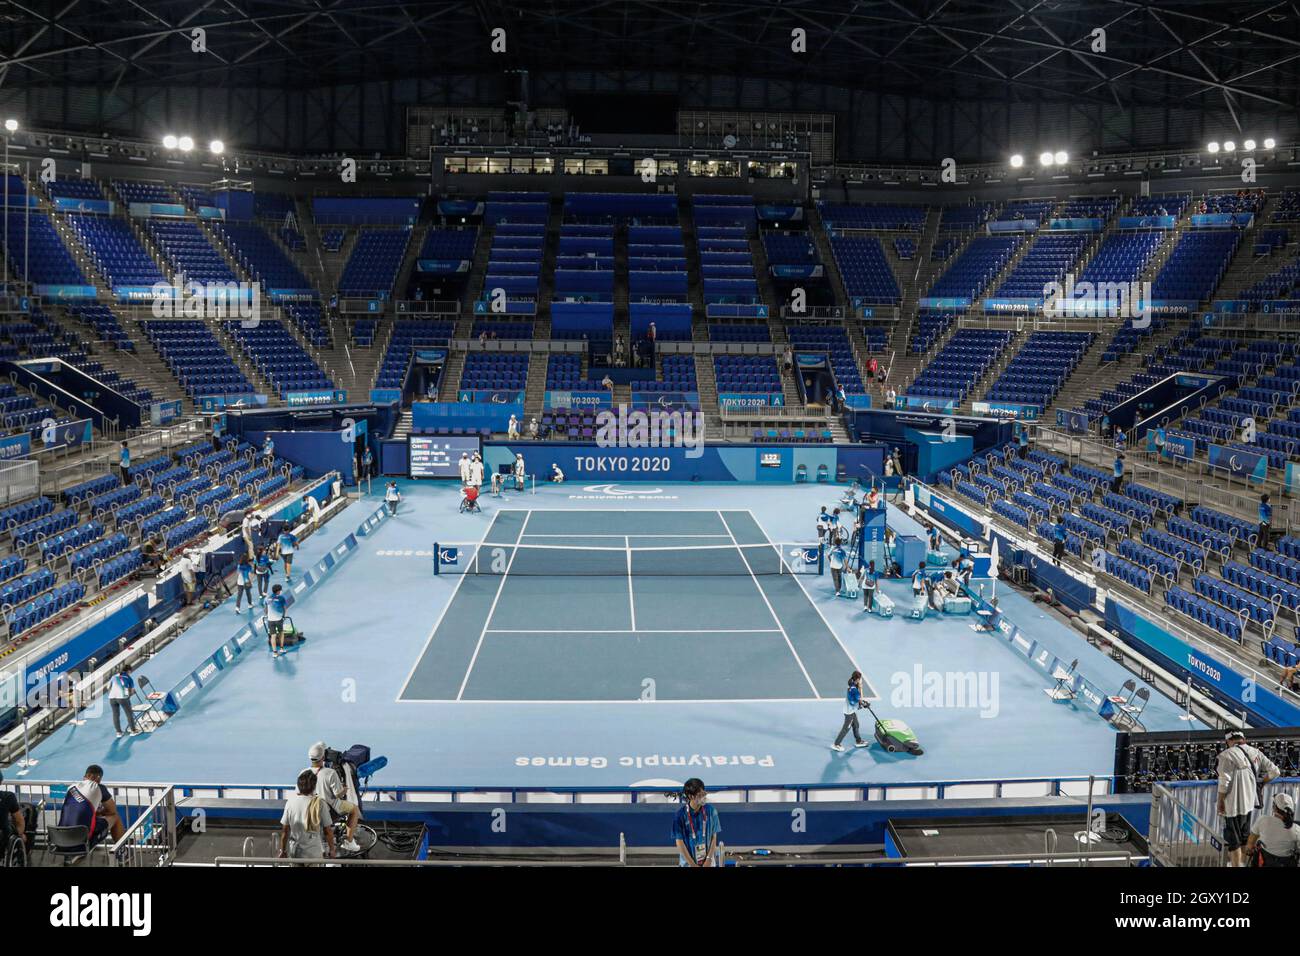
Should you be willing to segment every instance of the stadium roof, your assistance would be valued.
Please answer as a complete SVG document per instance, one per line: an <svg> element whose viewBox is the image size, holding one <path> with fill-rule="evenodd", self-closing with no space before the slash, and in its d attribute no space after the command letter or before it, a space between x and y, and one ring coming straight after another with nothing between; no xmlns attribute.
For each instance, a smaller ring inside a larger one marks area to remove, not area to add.
<svg viewBox="0 0 1300 956"><path fill-rule="evenodd" d="M946 99L1057 100L1224 110L1297 109L1300 104L1300 13L1295 2L1224 2L1216 0L774 0L404 0L53 0L13 0L0 9L0 86L78 83L149 85L176 83L308 87L371 80L525 70L629 70L792 79ZM505 55L489 53L489 32L498 26L507 30ZM791 29L807 30L807 54L791 52ZM202 29L205 52L194 52L195 29Z"/></svg>

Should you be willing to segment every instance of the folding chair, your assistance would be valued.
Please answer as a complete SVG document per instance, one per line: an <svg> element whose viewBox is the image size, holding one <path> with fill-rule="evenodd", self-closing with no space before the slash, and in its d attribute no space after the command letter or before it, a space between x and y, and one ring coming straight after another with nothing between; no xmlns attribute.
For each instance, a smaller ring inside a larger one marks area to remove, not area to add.
<svg viewBox="0 0 1300 956"><path fill-rule="evenodd" d="M1074 685L1076 671L1079 661L1075 658L1067 669L1057 664L1051 676L1056 682L1053 688L1044 688L1044 692L1050 699L1058 701L1075 699L1077 695Z"/></svg>
<svg viewBox="0 0 1300 956"><path fill-rule="evenodd" d="M1150 693L1149 688L1143 687L1138 689L1131 702L1120 707L1121 711L1128 721L1131 727L1145 732L1145 727L1140 718L1149 701Z"/></svg>

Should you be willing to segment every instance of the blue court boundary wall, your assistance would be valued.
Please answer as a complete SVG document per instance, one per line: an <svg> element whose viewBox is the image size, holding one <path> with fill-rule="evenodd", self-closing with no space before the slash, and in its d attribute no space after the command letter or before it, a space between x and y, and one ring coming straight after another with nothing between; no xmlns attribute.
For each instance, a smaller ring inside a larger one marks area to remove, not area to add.
<svg viewBox="0 0 1300 956"><path fill-rule="evenodd" d="M1178 677L1192 682L1193 686L1233 712L1246 714L1249 722L1257 726L1300 726L1300 708L1264 687L1250 677L1223 663L1213 652L1196 648L1136 610L1108 597L1105 605L1104 618L1106 626L1128 643ZM1050 586L1063 603L1077 611L1086 606L1095 607L1096 591L1064 571L1020 548L1008 537L991 530L988 540L997 537L1003 565L1028 567L1033 585L1044 590ZM981 519L926 487L917 485L917 503L933 517L971 537L985 539L984 523Z"/></svg>
<svg viewBox="0 0 1300 956"><path fill-rule="evenodd" d="M259 633L266 634L265 617L241 626L213 652L205 655L188 676L169 689L153 706L168 715L178 712L187 701L214 681L228 668L236 663L245 649ZM387 507L381 507L370 515L365 521L305 570L300 579L291 586L286 596L286 607L291 608L301 596L315 589L349 556L359 548L358 539L367 536L388 519L389 513ZM232 543L237 549L243 545L241 539L236 538ZM301 515L301 501L296 498L294 503Z"/></svg>
<svg viewBox="0 0 1300 956"><path fill-rule="evenodd" d="M503 788L491 791L500 797L499 802L437 803L399 800L362 802L366 820L426 824L426 846L507 849L539 847L616 849L621 837L629 848L671 848L670 829L679 805L640 803L533 804L512 802L517 793ZM1082 830L1087 807L1086 796L1055 796L979 798L852 800L849 786L844 799L789 802L714 803L722 825L722 841L729 846L842 847L885 844L888 821L918 817L992 821L1010 816L1057 815L1077 810ZM282 800L210 799L206 794L223 788L181 786L181 792L204 791L179 810L179 817L200 809L210 819L278 821L284 809ZM1150 794L1106 794L1094 796L1093 806L1122 816L1137 833L1148 834ZM883 788L913 793L979 784L1013 784L1009 781L912 782ZM589 788L563 792L626 794L617 788ZM813 785L806 789L823 793L832 788ZM801 790L798 786L773 786L765 789ZM742 788L713 787L714 794ZM244 793L264 788L230 787ZM484 788L466 788L463 793L484 792Z"/></svg>

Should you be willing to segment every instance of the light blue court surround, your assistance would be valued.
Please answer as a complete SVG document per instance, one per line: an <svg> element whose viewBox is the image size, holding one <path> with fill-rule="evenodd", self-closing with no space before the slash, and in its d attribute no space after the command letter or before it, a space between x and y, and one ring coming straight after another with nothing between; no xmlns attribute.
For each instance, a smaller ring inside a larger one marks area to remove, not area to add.
<svg viewBox="0 0 1300 956"><path fill-rule="evenodd" d="M1086 706L1048 700L1049 679L1002 639L970 630L971 617L904 618L911 601L907 581L882 582L899 609L890 621L863 614L860 600L834 599L829 576L583 577L432 575L433 542L523 542L651 546L813 541L818 508L837 504L841 489L832 486L640 485L545 486L534 495L485 496L482 515L458 514L459 489L446 483L405 481L399 516L379 527L317 588L303 595L290 611L308 642L278 660L253 647L156 733L116 741L108 714L60 730L37 749L40 778L76 779L90 762L104 764L107 780L290 784L316 739L340 748L363 742L391 761L375 782L392 786L616 786L696 775L713 784L855 783L1034 777L1112 772L1114 731ZM853 666L865 672L880 714L910 723L927 751L921 758L887 754L877 746L835 754L829 746L841 723L841 692ZM1002 610L1023 629L1102 688L1117 689L1130 674L1005 584L999 588ZM229 600L140 669L157 687L171 686L230 635L236 616ZM377 496L355 504L301 546L298 564L307 567L375 510ZM1173 702L1154 694L1143 720L1151 731L1187 728ZM903 533L922 530L891 507L889 520Z"/></svg>

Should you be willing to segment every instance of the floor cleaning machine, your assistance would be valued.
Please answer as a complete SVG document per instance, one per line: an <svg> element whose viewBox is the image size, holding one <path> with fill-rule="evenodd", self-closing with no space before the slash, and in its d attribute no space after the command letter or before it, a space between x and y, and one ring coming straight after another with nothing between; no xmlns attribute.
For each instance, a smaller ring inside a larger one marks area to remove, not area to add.
<svg viewBox="0 0 1300 956"><path fill-rule="evenodd" d="M886 751L891 753L901 751L917 756L921 756L924 752L911 728L904 721L893 719L880 719L875 713L870 704L864 700L861 704L871 712L874 722L874 737Z"/></svg>

